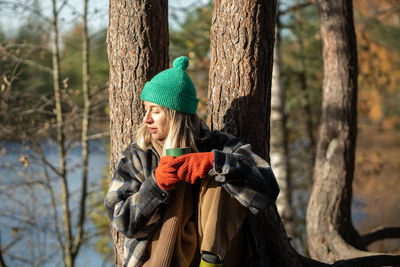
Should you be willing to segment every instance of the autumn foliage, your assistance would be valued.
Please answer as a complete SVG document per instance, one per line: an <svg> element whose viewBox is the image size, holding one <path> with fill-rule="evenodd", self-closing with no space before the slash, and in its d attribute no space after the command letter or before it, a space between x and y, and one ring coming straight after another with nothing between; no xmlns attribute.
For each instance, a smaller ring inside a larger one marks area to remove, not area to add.
<svg viewBox="0 0 400 267"><path fill-rule="evenodd" d="M358 46L359 72L359 112L374 122L379 123L386 129L390 129L394 127L400 127L399 109L400 75L400 63L399 52L400 42L398 37L400 32L400 16L398 11L399 5L399 1L387 0L382 1L375 0L371 1L354 1L356 25L356 30Z"/></svg>

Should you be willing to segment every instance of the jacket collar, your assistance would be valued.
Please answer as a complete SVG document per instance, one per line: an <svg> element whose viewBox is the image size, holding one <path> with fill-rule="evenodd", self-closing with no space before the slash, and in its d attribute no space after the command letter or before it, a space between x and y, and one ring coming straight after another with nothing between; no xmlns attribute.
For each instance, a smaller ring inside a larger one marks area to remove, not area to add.
<svg viewBox="0 0 400 267"><path fill-rule="evenodd" d="M215 145L214 143L215 141L213 130L212 132L204 121L200 119L200 131L199 136L196 141L196 145L199 151L201 152L210 151Z"/></svg>

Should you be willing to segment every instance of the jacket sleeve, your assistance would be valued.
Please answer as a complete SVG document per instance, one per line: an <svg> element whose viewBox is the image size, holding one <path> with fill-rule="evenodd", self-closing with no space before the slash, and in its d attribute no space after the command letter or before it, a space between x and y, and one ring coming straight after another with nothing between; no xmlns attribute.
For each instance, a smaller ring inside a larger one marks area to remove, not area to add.
<svg viewBox="0 0 400 267"><path fill-rule="evenodd" d="M161 204L167 201L168 193L159 187L156 183L154 175L154 170L151 170L151 166L145 160L149 158L145 156L143 151L139 151L130 146L124 153L117 166L105 199L105 207L112 226L129 238L146 238L152 231L160 221L162 216Z"/></svg>
<svg viewBox="0 0 400 267"><path fill-rule="evenodd" d="M259 156L252 152L250 144L243 143L236 138L228 135L223 145L217 149L213 149L214 155L214 166L208 175L215 176L216 182L222 182L221 186L254 214L256 214L262 210L266 209L270 205L274 203L279 193L279 188L275 177L269 164Z"/></svg>

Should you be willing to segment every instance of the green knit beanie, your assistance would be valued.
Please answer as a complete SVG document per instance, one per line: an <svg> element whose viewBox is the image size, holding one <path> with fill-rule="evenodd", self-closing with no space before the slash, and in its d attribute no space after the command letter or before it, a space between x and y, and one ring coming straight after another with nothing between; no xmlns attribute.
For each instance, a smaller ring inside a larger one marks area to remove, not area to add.
<svg viewBox="0 0 400 267"><path fill-rule="evenodd" d="M172 68L162 71L151 79L151 81L147 82L144 87L141 94L141 100L148 101L172 109L185 113L191 114L195 114L196 112L199 100L197 97L196 89L190 77L185 71L189 64L188 57L182 56L174 60Z"/></svg>

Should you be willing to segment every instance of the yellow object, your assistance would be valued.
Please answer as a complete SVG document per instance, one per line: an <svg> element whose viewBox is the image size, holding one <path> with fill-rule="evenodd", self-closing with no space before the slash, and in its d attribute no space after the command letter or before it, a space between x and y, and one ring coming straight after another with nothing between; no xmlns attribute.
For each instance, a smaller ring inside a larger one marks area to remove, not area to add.
<svg viewBox="0 0 400 267"><path fill-rule="evenodd" d="M199 267L221 267L224 265L221 263L209 263L205 261L201 258L201 261Z"/></svg>

